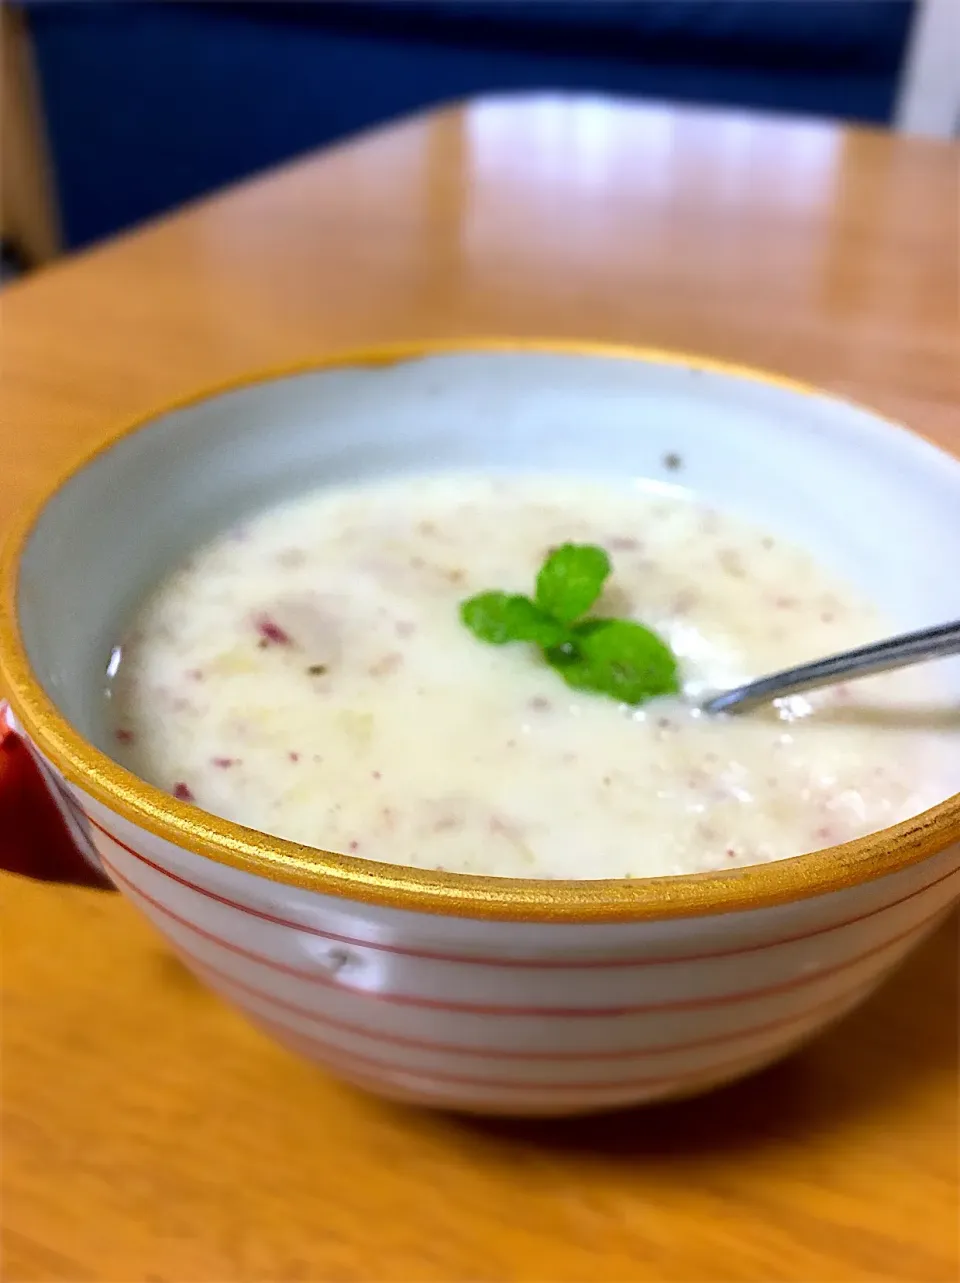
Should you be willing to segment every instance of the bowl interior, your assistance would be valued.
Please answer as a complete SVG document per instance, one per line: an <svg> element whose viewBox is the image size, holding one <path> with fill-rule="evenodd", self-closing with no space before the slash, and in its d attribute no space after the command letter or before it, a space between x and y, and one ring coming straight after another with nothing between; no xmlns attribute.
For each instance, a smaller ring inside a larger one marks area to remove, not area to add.
<svg viewBox="0 0 960 1283"><path fill-rule="evenodd" d="M105 749L102 692L110 650L139 599L191 546L251 509L307 487L388 474L472 468L574 472L678 486L807 547L882 607L896 626L918 627L960 616L960 462L862 409L790 386L675 361L532 351L475 351L427 356L388 365L322 369L249 385L162 415L108 449L71 478L46 505L27 542L21 561L17 606L22 636L34 672L58 708L80 733ZM960 695L960 661L946 661L936 672L951 695Z"/></svg>

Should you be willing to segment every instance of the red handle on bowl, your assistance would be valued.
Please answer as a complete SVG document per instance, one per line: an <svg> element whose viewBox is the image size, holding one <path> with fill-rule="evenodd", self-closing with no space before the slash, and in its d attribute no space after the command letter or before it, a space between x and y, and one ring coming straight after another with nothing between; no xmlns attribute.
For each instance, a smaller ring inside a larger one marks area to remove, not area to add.
<svg viewBox="0 0 960 1283"><path fill-rule="evenodd" d="M6 720L7 705L0 699L0 869L45 881L76 884L107 889L110 885L75 845L29 748Z"/></svg>

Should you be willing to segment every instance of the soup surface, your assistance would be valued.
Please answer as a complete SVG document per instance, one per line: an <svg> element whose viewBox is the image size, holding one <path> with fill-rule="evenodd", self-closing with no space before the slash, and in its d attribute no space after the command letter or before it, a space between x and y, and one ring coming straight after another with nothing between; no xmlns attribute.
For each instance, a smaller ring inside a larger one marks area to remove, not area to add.
<svg viewBox="0 0 960 1283"><path fill-rule="evenodd" d="M918 672L881 676L729 718L707 718L695 710L696 695L883 636L894 630L804 551L669 489L550 476L461 474L414 477L318 491L263 512L199 549L151 594L113 654L107 691L114 757L138 775L212 813L313 846L417 867L509 876L593 878L689 873L775 860L846 840L921 811L948 794L949 724L926 699ZM530 645L484 645L459 620L460 601L487 588L528 593L548 549L568 541L598 544L607 549L614 568L595 613L636 619L659 631L680 658L685 695L632 708L569 688Z"/></svg>

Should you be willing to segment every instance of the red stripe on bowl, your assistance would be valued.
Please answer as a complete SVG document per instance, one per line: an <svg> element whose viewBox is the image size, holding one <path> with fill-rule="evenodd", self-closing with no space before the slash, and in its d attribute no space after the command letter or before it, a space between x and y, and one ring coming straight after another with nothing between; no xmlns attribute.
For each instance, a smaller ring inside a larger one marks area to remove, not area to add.
<svg viewBox="0 0 960 1283"><path fill-rule="evenodd" d="M346 936L272 914L222 895L173 872L131 847L87 813L83 812L90 825L135 859L159 874L202 896L244 914L272 924L292 929L339 944L424 960L495 967L568 970L622 968L693 963L749 954L814 938L869 919L909 901L960 873L960 864L905 895L873 909L832 924L770 941L687 955L601 959L515 959L498 956L460 955L437 951L416 949Z"/></svg>
<svg viewBox="0 0 960 1283"><path fill-rule="evenodd" d="M325 974L305 975L298 977L320 986L374 1001L443 1011L515 1017L591 1018L702 1010L753 1001L808 986L838 974L893 946L921 933L937 917L945 912L945 907L938 907L936 911L909 928L833 966L760 988L697 998L611 1007L570 1008L535 1006L506 1006L498 1004L460 1003L395 992L380 992L351 988ZM275 970L291 974L292 968L264 955L254 953L184 918L125 879L128 886L159 911L189 930L232 952ZM114 872L114 866L104 859L104 864Z"/></svg>
<svg viewBox="0 0 960 1283"><path fill-rule="evenodd" d="M396 1074L429 1082L476 1087L514 1092L562 1092L575 1093L605 1091L630 1091L640 1088L653 1088L726 1073L764 1060L764 1051L708 1064L671 1074L639 1075L626 1079L569 1081L517 1079L480 1076L406 1066L397 1062L350 1052L336 1045L301 1033L282 1023L251 1014L252 1023L259 1023L279 1036L302 1045L319 1054L325 1063L349 1070L356 1065L368 1066L378 1073Z"/></svg>
<svg viewBox="0 0 960 1283"><path fill-rule="evenodd" d="M809 1022L818 1017L825 1019L850 1007L869 989L870 985L857 985L836 996L780 1018L693 1040L610 1051L519 1051L460 1043L453 1044L383 1032L337 1019L285 999L269 991L260 989L218 968L180 944L175 946L192 967L246 995L263 1001L322 1026L387 1045L394 1045L422 1051L486 1059L527 1061L602 1062L631 1059L640 1061L729 1042L744 1041L759 1034Z"/></svg>

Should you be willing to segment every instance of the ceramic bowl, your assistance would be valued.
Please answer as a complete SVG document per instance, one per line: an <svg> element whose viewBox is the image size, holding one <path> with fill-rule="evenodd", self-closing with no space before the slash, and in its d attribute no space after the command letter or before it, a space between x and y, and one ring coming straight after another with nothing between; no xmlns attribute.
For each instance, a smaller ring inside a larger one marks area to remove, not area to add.
<svg viewBox="0 0 960 1283"><path fill-rule="evenodd" d="M460 350L429 345L363 354L248 380L171 408L128 430L68 475L16 530L3 564L0 666L16 722L31 744L78 842L206 983L277 1040L349 1080L388 1096L469 1111L563 1114L691 1094L740 1076L783 1056L863 1000L946 913L960 891L960 795L898 826L839 847L732 872L625 881L545 882L431 873L301 847L208 815L138 780L110 760L99 716L104 663L122 622L149 585L192 546L238 514L309 484L441 467L497 466L636 475L676 483L801 543L855 583L906 629L960 616L960 462L865 410L778 378L668 354L558 345L472 343ZM960 666L948 661L939 674L950 697L960 694Z"/></svg>

